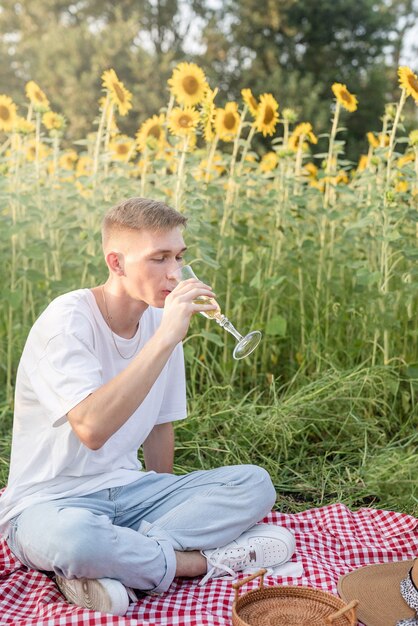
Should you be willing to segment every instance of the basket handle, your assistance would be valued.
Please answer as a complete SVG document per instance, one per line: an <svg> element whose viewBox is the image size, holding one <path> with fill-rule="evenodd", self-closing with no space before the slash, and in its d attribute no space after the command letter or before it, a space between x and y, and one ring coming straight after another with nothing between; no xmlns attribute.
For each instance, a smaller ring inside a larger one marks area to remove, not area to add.
<svg viewBox="0 0 418 626"><path fill-rule="evenodd" d="M267 569L260 569L259 571L247 577L242 580L232 584L235 591L235 596L234 601L236 602L239 597L239 591L242 586L247 583L259 577L260 578L259 589L262 589L264 584L264 577L267 572Z"/></svg>
<svg viewBox="0 0 418 626"><path fill-rule="evenodd" d="M327 617L326 616L326 621L328 624L332 624L332 622L343 615L349 611L351 611L351 616L353 620L352 624L356 624L356 613L355 608L358 604L358 600L352 600L351 602L335 613Z"/></svg>

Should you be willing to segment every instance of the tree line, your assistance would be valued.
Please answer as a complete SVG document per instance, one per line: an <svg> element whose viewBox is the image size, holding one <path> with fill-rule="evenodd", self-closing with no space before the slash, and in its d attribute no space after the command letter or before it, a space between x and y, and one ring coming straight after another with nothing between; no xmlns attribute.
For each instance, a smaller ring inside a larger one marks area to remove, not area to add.
<svg viewBox="0 0 418 626"><path fill-rule="evenodd" d="M291 107L298 111L299 121L311 121L316 133L327 132L329 125L332 82L344 83L359 99L359 110L347 120L348 155L354 159L364 147L366 131L380 131L380 120L386 103L396 99L397 78L396 74L407 35L418 18L418 0L221 0L120 0L116 3L109 0L4 0L0 8L0 92L11 96L17 104L26 106L24 87L28 80L35 80L47 94L54 109L68 118L68 141L79 139L92 130L101 94L101 73L112 66L133 95L133 109L120 123L121 131L133 135L144 120L166 105L168 100L167 81L179 61L193 61L203 68L212 87L219 87L218 105L223 106L226 101L240 99L240 89L250 87L256 96L269 91L279 101L281 108ZM405 125L416 125L416 106L411 102L406 110Z"/></svg>

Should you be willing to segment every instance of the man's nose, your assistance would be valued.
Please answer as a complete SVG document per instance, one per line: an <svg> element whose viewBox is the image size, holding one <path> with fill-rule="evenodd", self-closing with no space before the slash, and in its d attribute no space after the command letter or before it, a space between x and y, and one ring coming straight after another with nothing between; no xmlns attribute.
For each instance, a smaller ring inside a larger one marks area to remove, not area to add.
<svg viewBox="0 0 418 626"><path fill-rule="evenodd" d="M171 280L176 280L178 283L178 277L177 273L184 263L175 259L173 259L169 264L167 268L167 278Z"/></svg>

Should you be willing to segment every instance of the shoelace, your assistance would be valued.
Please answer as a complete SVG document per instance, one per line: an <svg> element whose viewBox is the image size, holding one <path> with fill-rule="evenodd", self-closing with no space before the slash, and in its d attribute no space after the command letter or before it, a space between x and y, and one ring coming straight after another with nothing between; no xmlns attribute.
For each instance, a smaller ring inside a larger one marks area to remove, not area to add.
<svg viewBox="0 0 418 626"><path fill-rule="evenodd" d="M244 568L247 557L249 552L248 548L240 547L234 550L239 554L232 554L228 555L228 559L229 565L224 563L221 556L216 559L211 556L206 556L207 561L212 567L199 583L199 586L203 586L207 581L211 579L217 570L220 570L230 575L230 577L234 578L237 571ZM229 566L233 564L233 568Z"/></svg>
<svg viewBox="0 0 418 626"><path fill-rule="evenodd" d="M126 589L129 599L134 603L138 601L138 599L137 595L133 589L134 588L126 587L124 588Z"/></svg>

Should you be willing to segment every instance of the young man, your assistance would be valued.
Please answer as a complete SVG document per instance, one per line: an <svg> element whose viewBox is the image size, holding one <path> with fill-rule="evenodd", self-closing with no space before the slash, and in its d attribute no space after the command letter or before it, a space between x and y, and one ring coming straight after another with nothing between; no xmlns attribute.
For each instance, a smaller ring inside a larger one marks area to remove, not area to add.
<svg viewBox="0 0 418 626"><path fill-rule="evenodd" d="M110 209L103 222L103 251L110 275L104 285L73 291L54 300L34 324L24 348L17 375L12 451L8 485L0 501L0 528L16 556L29 567L55 573L57 583L68 600L83 606L123 616L129 605L128 587L156 593L166 592L175 576L204 576L203 581L252 566L275 566L289 559L294 549L294 537L287 529L266 525L253 526L269 512L275 500L275 492L267 471L255 466L235 466L177 476L173 474L174 440L172 422L186 416L184 365L181 342L186 335L192 314L216 308L213 304L194 304L196 296L216 297L208 285L193 279L177 284L172 275L181 263L186 249L182 233L186 218L165 204L133 197ZM142 445L146 469L142 470L136 454Z"/></svg>

